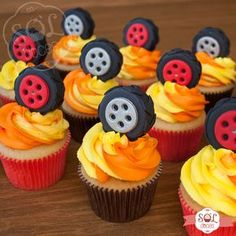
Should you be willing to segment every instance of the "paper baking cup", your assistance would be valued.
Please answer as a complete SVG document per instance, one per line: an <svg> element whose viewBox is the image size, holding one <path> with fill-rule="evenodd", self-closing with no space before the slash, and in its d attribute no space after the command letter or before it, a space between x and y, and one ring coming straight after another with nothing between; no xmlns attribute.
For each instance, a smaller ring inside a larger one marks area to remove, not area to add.
<svg viewBox="0 0 236 236"><path fill-rule="evenodd" d="M16 101L14 100L13 100L7 97L0 94L0 103L3 105L10 103Z"/></svg>
<svg viewBox="0 0 236 236"><path fill-rule="evenodd" d="M38 159L30 160L19 160L11 158L1 155L0 158L5 171L7 177L10 183L15 187L20 189L29 190L38 190L49 187L54 184L61 179L64 173L66 159L66 155L71 136L70 137L70 133L68 133L66 142L64 144L58 151L52 154Z"/></svg>
<svg viewBox="0 0 236 236"><path fill-rule="evenodd" d="M81 143L84 136L90 128L99 122L99 118L85 117L75 117L65 112L64 113L66 119L69 123L70 124L69 129L70 129L72 138L76 141Z"/></svg>
<svg viewBox="0 0 236 236"><path fill-rule="evenodd" d="M145 184L132 189L118 190L114 189L102 188L91 183L84 176L81 171L81 164L78 171L80 178L85 185L87 190L88 196L92 210L94 211L97 216L106 221L115 222L127 222L132 221L141 217L149 210L152 204L156 189L159 177L161 173L161 166L154 177Z"/></svg>
<svg viewBox="0 0 236 236"><path fill-rule="evenodd" d="M197 229L194 224L185 226L185 228L189 236L236 236L236 223L234 223L234 225L230 227L220 227L215 231L209 234L206 234ZM188 204L185 200L182 194L180 189L179 188L178 193L179 197L182 208L183 214L184 217L192 215L196 215L197 212L193 209Z"/></svg>
<svg viewBox="0 0 236 236"><path fill-rule="evenodd" d="M206 94L208 93L203 93L205 97L206 100L210 102L209 103L205 105L205 111L207 112L211 109L209 108L215 107L213 106L217 103L216 102L223 98L231 97L233 90L234 89L230 89L230 90L224 92L218 93Z"/></svg>
<svg viewBox="0 0 236 236"><path fill-rule="evenodd" d="M171 161L175 162L182 161L186 160L195 154L196 154L199 149L199 148L204 130L204 126L203 126L198 127L198 128L186 131L166 131L153 128L149 131L150 136L155 137L158 141L158 143L157 148L161 156L161 159L165 161Z"/></svg>

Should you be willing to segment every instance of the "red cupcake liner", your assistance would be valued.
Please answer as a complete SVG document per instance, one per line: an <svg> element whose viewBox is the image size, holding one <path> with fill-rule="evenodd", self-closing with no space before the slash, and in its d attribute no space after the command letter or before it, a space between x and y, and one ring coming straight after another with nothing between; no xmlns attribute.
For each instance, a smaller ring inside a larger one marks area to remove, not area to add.
<svg viewBox="0 0 236 236"><path fill-rule="evenodd" d="M68 133L66 141L62 147L57 151L47 156L32 160L19 160L4 156L0 154L0 158L7 177L9 181L14 187L25 190L38 190L49 187L54 184L61 179L64 173L65 166L66 160L66 155L68 147L71 137L70 133Z"/></svg>
<svg viewBox="0 0 236 236"><path fill-rule="evenodd" d="M155 129L154 126L149 132L150 136L151 136L157 139L158 143L157 148L161 156L162 160L167 161L171 161L175 162L182 161L186 160L195 154L196 154L199 148L204 130L204 126L200 126L200 127L191 130L178 132L179 131L167 131Z"/></svg>
<svg viewBox="0 0 236 236"><path fill-rule="evenodd" d="M206 234L199 230L198 230L194 224L192 225L186 225L185 228L189 236L236 236L236 222L234 222L234 225L230 227L220 227L216 230L209 234ZM178 193L180 201L182 208L184 218L185 217L192 215L196 215L198 213L193 209L191 208L185 200L182 194L180 189L179 188Z"/></svg>
<svg viewBox="0 0 236 236"><path fill-rule="evenodd" d="M2 95L1 93L0 95L0 103L3 105L10 103L16 101L14 100L13 100L7 97Z"/></svg>

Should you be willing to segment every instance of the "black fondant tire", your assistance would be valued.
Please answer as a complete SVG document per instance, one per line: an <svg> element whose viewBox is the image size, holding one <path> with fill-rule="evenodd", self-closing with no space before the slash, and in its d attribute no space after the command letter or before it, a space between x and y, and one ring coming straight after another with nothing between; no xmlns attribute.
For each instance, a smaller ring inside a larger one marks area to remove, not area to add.
<svg viewBox="0 0 236 236"><path fill-rule="evenodd" d="M75 9L70 9L64 12L63 20L62 21L61 26L63 30L66 35L72 34L79 35L81 38L86 39L90 38L93 35L94 31L95 25L94 21L91 16L90 13L85 10L81 8L73 8Z"/></svg>
<svg viewBox="0 0 236 236"><path fill-rule="evenodd" d="M225 57L229 55L230 49L230 43L229 39L226 35L221 29L217 28L210 27L206 27L200 31L194 36L192 46L192 51L195 53L199 51L203 51L207 53L210 56L215 58L216 57Z"/></svg>
<svg viewBox="0 0 236 236"><path fill-rule="evenodd" d="M46 67L40 65L35 67L29 67L22 71L19 75L15 81L14 89L15 91L15 98L18 103L19 104L28 108L34 112L39 112L43 114L47 113L60 107L63 101L64 95L64 90L65 90L63 82L60 77L59 73L54 69L50 69Z"/></svg>
<svg viewBox="0 0 236 236"><path fill-rule="evenodd" d="M80 62L81 67L84 71L85 72L97 77L104 82L115 77L120 71L123 62L123 58L121 53L120 52L118 47L113 43L103 39L96 39L86 44L81 51Z"/></svg>
<svg viewBox="0 0 236 236"><path fill-rule="evenodd" d="M184 85L190 88L195 87L198 83L200 78L201 72L201 65L197 59L194 54L189 51L181 49L176 48L164 54L161 58L158 64L157 71L157 77L163 84L167 81L175 82L181 85Z"/></svg>
<svg viewBox="0 0 236 236"><path fill-rule="evenodd" d="M130 140L135 140L140 137L147 133L154 123L156 118L152 99L142 91L140 89L138 86L133 86L123 87L119 86L109 90L105 95L98 109L99 117L103 125L103 129L108 132L109 131L113 131L118 132L122 134L126 134Z"/></svg>
<svg viewBox="0 0 236 236"><path fill-rule="evenodd" d="M236 123L236 97L231 97L233 98L226 98L219 101L216 104L208 113L205 125L205 133L209 143L210 144L216 149L220 148L224 148L236 151L236 129L235 131Z"/></svg>
<svg viewBox="0 0 236 236"><path fill-rule="evenodd" d="M125 45L129 45L141 47L145 48L148 50L154 50L156 46L159 41L159 32L158 28L151 20L143 18L136 18L131 20L125 25L125 26L123 30L123 42Z"/></svg>
<svg viewBox="0 0 236 236"><path fill-rule="evenodd" d="M10 40L9 47L9 52L11 57L16 61L21 60L27 62L31 62L37 65L44 61L47 55L48 51L48 47L45 36L34 28L30 28L28 29L21 29L16 31L12 36Z"/></svg>

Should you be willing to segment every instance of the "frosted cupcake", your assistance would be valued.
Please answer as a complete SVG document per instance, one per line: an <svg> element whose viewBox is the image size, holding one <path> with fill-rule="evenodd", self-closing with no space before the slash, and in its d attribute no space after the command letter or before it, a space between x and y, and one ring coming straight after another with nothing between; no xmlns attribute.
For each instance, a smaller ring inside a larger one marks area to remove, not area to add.
<svg viewBox="0 0 236 236"><path fill-rule="evenodd" d="M17 103L9 103L0 108L0 158L7 177L10 183L17 188L28 190L37 190L48 187L56 183L62 176L64 172L65 166L67 148L70 140L70 134L68 130L69 123L63 117L62 111L57 109L61 105L64 94L64 87L59 74L55 70L46 68L43 65L24 69L16 79L14 88L16 96Z"/></svg>
<svg viewBox="0 0 236 236"><path fill-rule="evenodd" d="M213 107L216 102L222 98L229 97L231 96L235 85L236 75L236 62L229 57L230 47L230 43L229 39L225 33L221 29L212 27L206 27L198 32L194 37L193 42L192 49L195 54L202 65L202 73L201 78L199 83L199 87L201 91L206 97L209 103L206 107L207 112L211 107Z"/></svg>
<svg viewBox="0 0 236 236"><path fill-rule="evenodd" d="M188 51L178 49L174 49L163 56L160 61L157 71L158 77L161 82L158 82L152 85L148 88L147 93L153 99L156 116L157 116L156 121L149 133L152 136L158 138L158 149L162 157L162 160L171 161L182 161L197 152L200 144L204 128L205 114L204 109L206 101L199 89L195 87L198 83L201 71L201 67L195 56Z"/></svg>
<svg viewBox="0 0 236 236"><path fill-rule="evenodd" d="M26 68L30 66L33 66L29 63L26 64L26 63L22 61L18 61L16 62L12 60L10 60L3 64L1 71L0 72L0 99L2 104L6 104L15 100L14 85L14 83L20 72Z"/></svg>
<svg viewBox="0 0 236 236"><path fill-rule="evenodd" d="M121 48L120 50L123 56L123 65L121 70L119 74L116 78L119 84L124 86L135 85L140 86L144 91L150 85L156 81L156 76L155 69L160 57L160 51L154 49L159 41L158 29L152 21L148 19L140 18L135 18L127 23L123 31L123 41L126 46Z"/></svg>
<svg viewBox="0 0 236 236"><path fill-rule="evenodd" d="M212 108L208 114L206 124L206 135L210 144L202 149L199 153L189 159L183 166L181 172L181 183L179 191L179 195L183 211L183 216L185 217L194 216L204 208L210 208L215 211L217 211L220 217L220 225L218 229L212 233L212 235L221 236L234 236L236 231L236 163L236 156L234 152L236 151L235 134L235 122L234 118L236 113L236 98L221 99L214 108ZM185 226L188 235L199 235L201 236L209 234L204 233L197 229L194 223L189 225ZM223 222L229 222L227 226ZM205 222L209 222L207 218Z"/></svg>
<svg viewBox="0 0 236 236"><path fill-rule="evenodd" d="M53 57L55 65L63 79L70 71L80 68L80 57L82 48L89 42L95 39L95 37L93 34L95 25L93 20L90 14L86 10L79 8L73 8L75 9L70 9L64 12L64 14L61 25L65 35L57 42L53 48Z"/></svg>
<svg viewBox="0 0 236 236"><path fill-rule="evenodd" d="M118 85L118 84L113 78L118 74L122 64L122 57L117 46L114 44L106 40L97 39L89 43L84 47L80 58L80 62L82 69L78 69L71 72L67 75L64 81L65 87L65 100L62 105L62 108L66 117L70 124L70 129L73 137L76 141L81 142L84 135L88 129L98 122L98 107L106 92L110 89Z"/></svg>
<svg viewBox="0 0 236 236"><path fill-rule="evenodd" d="M99 107L99 115L101 122L92 127L86 134L78 151L78 157L81 164L79 167L79 177L86 186L91 206L96 215L107 221L118 222L127 222L142 217L150 208L154 197L158 179L161 172L160 155L156 148L157 140L145 133L151 128L155 118L152 100L136 86L129 87L116 87L107 92Z"/></svg>

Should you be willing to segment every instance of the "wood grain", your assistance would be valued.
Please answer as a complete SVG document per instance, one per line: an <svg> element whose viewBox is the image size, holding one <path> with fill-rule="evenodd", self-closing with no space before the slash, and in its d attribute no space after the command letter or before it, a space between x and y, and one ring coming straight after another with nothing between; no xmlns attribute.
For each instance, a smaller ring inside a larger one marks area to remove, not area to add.
<svg viewBox="0 0 236 236"><path fill-rule="evenodd" d="M181 236L185 234L177 192L181 163L164 163L164 171L160 179L152 208L144 217L134 222L123 224L116 224L104 222L94 215L88 204L87 194L76 173L77 165L76 152L79 146L77 142L72 142L69 150L67 167L64 178L54 186L46 190L37 192L27 192L15 189L9 184L1 166L0 170L0 236L37 235L51 236L62 235L156 235L172 235ZM161 41L158 47L164 52L174 47L190 48L193 35L201 28L205 26L217 26L223 28L231 40L231 56L236 58L236 39L235 22L236 2L232 0L222 1L223 0L208 1L172 0L168 1L160 0L150 0L146 1L136 0L128 1L124 0L118 1L103 0L99 2L94 0L68 1L55 0L46 2L63 8L74 7L79 5L88 9L96 20L96 35L108 38L121 45L121 31L125 23L133 17L142 16L152 18L160 28ZM2 1L0 11L0 26L1 32L5 22L24 1L17 0L15 1ZM0 39L0 45L1 53L0 64L9 59L2 33ZM41 12L44 20L50 12L46 10ZM18 16L18 22L22 22L26 16L22 14ZM59 20L55 30L60 31ZM11 34L9 29L6 34L7 39ZM204 139L201 146L207 143ZM50 42L57 39L52 37Z"/></svg>

